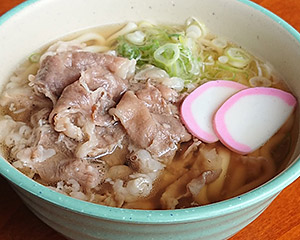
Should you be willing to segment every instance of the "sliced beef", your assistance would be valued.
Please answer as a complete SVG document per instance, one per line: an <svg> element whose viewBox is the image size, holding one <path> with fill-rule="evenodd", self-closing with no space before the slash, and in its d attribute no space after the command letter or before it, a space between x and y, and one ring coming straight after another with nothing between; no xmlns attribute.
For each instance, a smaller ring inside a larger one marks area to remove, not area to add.
<svg viewBox="0 0 300 240"><path fill-rule="evenodd" d="M106 91L108 96L114 100L120 99L119 98L120 94L127 90L129 84L128 81L129 77L125 76L124 78L119 76L119 75L105 67L101 66L97 66L95 67L87 68L87 70L83 73L81 82L86 84L86 85L90 91L94 91L101 87ZM127 70L132 72L132 69ZM123 63L120 61L119 59L119 63ZM127 63L126 59L124 62Z"/></svg>
<svg viewBox="0 0 300 240"><path fill-rule="evenodd" d="M104 174L98 171L96 166L83 159L76 158L74 154L77 144L73 140L54 131L50 124L46 124L35 128L34 135L35 142L31 148L31 157L33 160L36 172L40 177L42 181L48 184L55 183L62 180L66 181L72 179L76 180L86 190L97 186L101 181ZM43 111L41 113L36 115L41 115Z"/></svg>
<svg viewBox="0 0 300 240"><path fill-rule="evenodd" d="M31 121L36 127L35 140L32 153L37 156L42 155L41 160L36 162L35 170L46 183L53 183L75 179L86 191L99 185L105 176L105 172L102 168L100 156L113 152L124 140L137 148L147 150L154 160L144 159L139 166L144 168L149 166L161 169L165 167L156 158L162 159L169 158L175 154L179 143L188 141L192 138L180 121L178 107L178 94L173 90L163 85L152 86L148 81L132 85L128 82L133 76L135 69L135 61L103 54L74 51L76 52L62 52L45 58L40 69L33 82L35 91L43 94L52 100L53 108L44 110L32 117ZM148 178L152 181L156 178L157 174L150 171ZM141 176L136 179L143 179Z"/></svg>
<svg viewBox="0 0 300 240"><path fill-rule="evenodd" d="M99 174L98 169L89 164L86 160L79 159L75 158L62 159L54 158L50 158L42 162L37 164L36 169L38 173L42 180L48 183L55 183L59 181L67 181L71 179L75 180L82 186L84 190L88 190L97 186L102 180L103 174Z"/></svg>
<svg viewBox="0 0 300 240"><path fill-rule="evenodd" d="M150 152L157 156L160 156L165 154L176 153L178 143L185 142L191 140L191 135L187 131L178 118L173 115L168 115L152 114L152 117L156 123L158 130L157 134L148 148Z"/></svg>
<svg viewBox="0 0 300 240"><path fill-rule="evenodd" d="M131 91L126 92L116 107L113 113L121 122L127 133L133 142L138 146L147 150L154 156L160 157L164 155L172 155L177 149L178 143L188 141L192 138L180 121L179 117L172 110L172 104L164 99L160 91L154 86L146 84L143 89L139 90L135 93Z"/></svg>
<svg viewBox="0 0 300 240"><path fill-rule="evenodd" d="M92 100L89 92L77 81L67 87L66 87L63 93L55 105L49 117L49 121L54 125L54 129L58 132L63 132L67 136L71 138L79 141L83 139L83 133L81 129L85 122L85 115L91 115Z"/></svg>
<svg viewBox="0 0 300 240"><path fill-rule="evenodd" d="M54 106L49 118L54 127L57 132L61 132L80 143L76 152L78 157L94 156L106 152L111 152L115 147L123 138L125 131L116 122L111 115L108 114L108 110L116 105L116 103L129 86L128 79L131 75L127 73L134 70L128 68L128 61L117 57L115 63L106 67L100 66L95 66L87 68L81 75L80 79L69 85L65 88ZM126 70L121 70L127 64ZM118 65L119 63L119 72L117 71ZM83 145L85 148L83 151Z"/></svg>
<svg viewBox="0 0 300 240"><path fill-rule="evenodd" d="M122 98L115 109L114 114L117 118L119 118L128 135L130 136L131 140L142 148L146 148L150 146L157 132L157 128L156 123L152 117L150 111L142 101L138 99L136 95L131 91L127 91Z"/></svg>
<svg viewBox="0 0 300 240"><path fill-rule="evenodd" d="M147 107L152 113L163 114L172 114L171 107L170 109L171 103L170 105L163 96L160 90L149 83L147 83L143 88L136 91L136 95Z"/></svg>
<svg viewBox="0 0 300 240"><path fill-rule="evenodd" d="M179 96L179 94L174 90L162 84L158 84L160 85L157 85L157 87L160 92L162 97L167 101L172 102L172 103L177 101L177 99Z"/></svg>
<svg viewBox="0 0 300 240"><path fill-rule="evenodd" d="M43 94L47 97L51 99L54 104L65 87L79 79L81 72L86 70L87 68L99 66L106 68L117 76L124 79L132 77L135 67L135 61L103 54L87 52L69 51L58 53L53 56L47 56L42 63L34 81L34 87L36 91Z"/></svg>
<svg viewBox="0 0 300 240"><path fill-rule="evenodd" d="M48 117L51 109L44 108L38 111L31 116L30 121L33 131L30 141L30 146L37 149L40 146L46 149L53 149L55 152L55 154L60 154L60 157L64 158L68 158L73 155L73 153L76 148L77 144L74 140L67 137L55 131L48 121Z"/></svg>
<svg viewBox="0 0 300 240"><path fill-rule="evenodd" d="M117 146L121 145L121 143L125 135L125 132L122 126L117 121L115 124L110 126L104 127L98 127L91 123L88 123L84 126L87 126L85 130L86 130L87 140L79 144L77 148L75 153L78 158L82 158L91 157L93 158L113 152Z"/></svg>
<svg viewBox="0 0 300 240"><path fill-rule="evenodd" d="M41 146L46 149L54 149L56 153L56 155L58 154L63 158L67 158L74 155L73 154L73 153L76 148L77 144L74 140L70 139L71 138L64 137L55 131L53 129L51 125L47 124L39 127L36 127L34 132L36 141L32 144L35 146Z"/></svg>
<svg viewBox="0 0 300 240"><path fill-rule="evenodd" d="M83 129L87 121L93 122L98 125L103 126L108 126L113 121L112 117L107 114L107 109L115 104L113 100L108 97L104 89L100 88L94 92L90 91L83 86L78 80L76 82L66 87L61 96L54 107L51 113L49 118L51 123L53 123L55 130L59 132L63 132L67 136L78 141L82 141L84 137L85 130Z"/></svg>
<svg viewBox="0 0 300 240"><path fill-rule="evenodd" d="M112 117L107 114L108 109L115 105L115 101L119 99L121 95L128 87L128 79L122 79L114 75L106 69L101 67L88 68L82 75L79 80L66 87L55 105L50 116L50 121L54 124L56 131L63 132L69 137L81 140L83 136L76 127L82 127L85 121L92 119L95 124L101 126L108 126L112 121Z"/></svg>
<svg viewBox="0 0 300 240"><path fill-rule="evenodd" d="M0 105L5 108L9 109L11 115L16 121L20 121L25 122L30 118L31 114L38 110L42 108L51 108L52 104L50 100L42 96L35 95L32 89L28 86L28 82L27 85L20 86L16 86L6 89L0 97Z"/></svg>

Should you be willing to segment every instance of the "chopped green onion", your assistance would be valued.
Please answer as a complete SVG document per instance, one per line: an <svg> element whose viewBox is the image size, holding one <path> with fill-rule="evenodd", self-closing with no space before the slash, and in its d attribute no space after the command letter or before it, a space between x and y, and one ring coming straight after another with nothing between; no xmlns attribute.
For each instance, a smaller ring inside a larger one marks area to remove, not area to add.
<svg viewBox="0 0 300 240"><path fill-rule="evenodd" d="M229 59L228 63L233 66L238 68L242 68L249 64L251 60L248 54L243 50L239 48L230 47L225 50L225 53L226 55Z"/></svg>
<svg viewBox="0 0 300 240"><path fill-rule="evenodd" d="M180 39L178 38L182 35L178 33L172 33L174 34L169 34L170 39L171 38L175 37L173 38Z"/></svg>
<svg viewBox="0 0 300 240"><path fill-rule="evenodd" d="M154 53L154 59L159 62L163 64L168 67L169 67L176 62L179 57L180 53L178 46L178 44L168 43L158 48Z"/></svg>
<svg viewBox="0 0 300 240"><path fill-rule="evenodd" d="M226 47L227 45L227 41L224 39L220 38L216 38L212 40L212 44L217 47L219 48L223 48L222 49Z"/></svg>
<svg viewBox="0 0 300 240"><path fill-rule="evenodd" d="M39 62L40 56L40 54L38 53L33 53L33 54L29 56L29 60L31 63L35 63Z"/></svg>
<svg viewBox="0 0 300 240"><path fill-rule="evenodd" d="M218 61L221 63L226 64L228 61L229 60L227 56L221 55L223 56L218 57Z"/></svg>
<svg viewBox="0 0 300 240"><path fill-rule="evenodd" d="M121 36L117 39L117 44L116 49L119 55L132 59L133 58L137 60L137 66L141 66L144 64L150 64L160 68L166 71L170 77L178 77L185 80L198 79L200 71L199 66L199 59L197 47L194 40L186 37L184 32L180 32L177 28L151 26L145 27L135 30L135 32L140 31L144 33L145 35L142 43L135 43L127 36L132 33Z"/></svg>
<svg viewBox="0 0 300 240"><path fill-rule="evenodd" d="M130 59L134 59L139 60L141 58L141 54L139 49L133 45L127 44L129 43L125 43L122 45L118 46L117 50L121 55Z"/></svg>
<svg viewBox="0 0 300 240"><path fill-rule="evenodd" d="M244 72L244 70L234 67L231 66L227 64L222 64L221 62L217 62L217 66L222 69L232 72Z"/></svg>
<svg viewBox="0 0 300 240"><path fill-rule="evenodd" d="M193 24L187 27L189 28L186 29L186 33L187 37L194 38L192 39L196 39L200 37L201 37L202 33L202 32L199 26L197 26Z"/></svg>
<svg viewBox="0 0 300 240"><path fill-rule="evenodd" d="M191 17L187 22L184 29L176 27L153 25L148 23L139 24L137 28L118 37L116 41L116 50L118 55L137 60L137 68L141 67L145 64L149 64L165 71L170 78L175 77L172 84L176 85L175 82L176 78L181 79L184 85L184 90L187 91L190 86L197 84L203 81L213 80L222 78L236 81L237 76L246 75L242 77L249 86L248 78L253 76L252 72L252 56L241 49L232 45L224 39L220 38L211 38L208 33L204 25ZM181 89L178 86L177 90Z"/></svg>
<svg viewBox="0 0 300 240"><path fill-rule="evenodd" d="M188 36L188 32L190 32L190 31L195 33L195 36L193 33L193 36L198 38L201 37L205 37L207 34L207 30L204 24L200 23L199 21L194 18L189 18L186 22L186 28L187 26L186 32ZM189 29L190 26L194 26L198 28L199 29L197 29L193 27L191 28L193 29Z"/></svg>

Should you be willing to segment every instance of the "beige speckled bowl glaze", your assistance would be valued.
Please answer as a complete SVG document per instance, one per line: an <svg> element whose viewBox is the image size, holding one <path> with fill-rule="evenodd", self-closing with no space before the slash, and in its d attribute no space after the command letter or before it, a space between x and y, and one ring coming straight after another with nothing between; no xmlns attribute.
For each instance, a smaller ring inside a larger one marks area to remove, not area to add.
<svg viewBox="0 0 300 240"><path fill-rule="evenodd" d="M148 19L168 23L177 23L182 24L190 16L196 17L215 33L233 40L252 52L271 62L275 67L285 78L296 96L300 97L300 35L290 26L282 20L268 11L246 0L141 0L32 0L24 3L6 14L0 18L0 44L1 48L0 61L0 82L2 87L13 70L20 63L36 49L51 41L69 33L83 29L100 25ZM106 207L74 199L55 192L31 180L12 167L5 159L0 159L0 173L10 181L17 192L27 205L37 216L54 229L71 239L83 240L106 239L115 240L170 239L174 240L195 239L225 239L234 234L252 221L267 207L280 191L297 178L300 174L300 162L298 158L300 146L298 141L293 157L293 161L285 171L264 185L250 192L229 200L201 207L178 210L156 211L132 210Z"/></svg>

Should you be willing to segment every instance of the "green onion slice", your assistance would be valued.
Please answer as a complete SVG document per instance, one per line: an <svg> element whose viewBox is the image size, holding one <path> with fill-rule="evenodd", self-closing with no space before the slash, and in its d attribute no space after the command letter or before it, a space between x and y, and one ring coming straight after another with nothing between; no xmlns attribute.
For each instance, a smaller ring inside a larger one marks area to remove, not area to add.
<svg viewBox="0 0 300 240"><path fill-rule="evenodd" d="M170 66L174 64L178 59L180 55L180 51L178 45L179 44L170 43L168 43L158 48L154 53L154 59L159 62L169 67Z"/></svg>
<svg viewBox="0 0 300 240"><path fill-rule="evenodd" d="M239 48L234 48L232 47L225 50L225 54L229 59L228 63L233 66L238 68L242 68L249 64L251 60L248 54L243 50Z"/></svg>
<svg viewBox="0 0 300 240"><path fill-rule="evenodd" d="M40 56L40 54L38 53L33 53L33 54L29 56L29 61L33 63L35 63L39 62Z"/></svg>

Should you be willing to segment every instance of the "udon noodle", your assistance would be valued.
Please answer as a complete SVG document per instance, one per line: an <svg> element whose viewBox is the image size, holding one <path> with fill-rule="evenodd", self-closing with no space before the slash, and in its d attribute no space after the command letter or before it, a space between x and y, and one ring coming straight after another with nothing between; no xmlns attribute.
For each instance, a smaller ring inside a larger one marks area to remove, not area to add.
<svg viewBox="0 0 300 240"><path fill-rule="evenodd" d="M230 198L249 191L271 179L286 165L293 147L295 112L283 126L267 143L257 150L247 155L240 155L231 151L219 142L207 144L190 135L180 121L178 109L183 99L193 90L205 82L220 79L235 81L250 87L262 86L278 88L289 91L283 81L270 64L257 58L224 38L217 37L209 32L204 25L191 17L184 26L171 26L157 25L147 22L129 23L116 30L117 26L91 29L55 42L46 48L31 55L25 63L16 70L2 92L1 101L0 139L4 156L12 165L32 179L58 192L83 200L115 207L146 209L170 209L200 206ZM60 87L62 81L68 82Z"/></svg>

